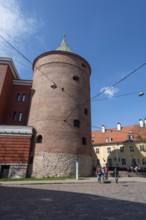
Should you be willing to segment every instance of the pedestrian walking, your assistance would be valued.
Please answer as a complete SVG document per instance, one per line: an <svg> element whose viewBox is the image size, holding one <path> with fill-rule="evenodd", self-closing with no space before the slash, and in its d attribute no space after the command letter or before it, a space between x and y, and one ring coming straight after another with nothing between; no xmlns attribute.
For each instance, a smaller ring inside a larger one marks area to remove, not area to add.
<svg viewBox="0 0 146 220"><path fill-rule="evenodd" d="M108 180L108 175L109 169L106 163L106 166L104 168L104 174L105 180Z"/></svg>
<svg viewBox="0 0 146 220"><path fill-rule="evenodd" d="M114 172L115 182L118 183L119 175L119 171L117 166L114 170Z"/></svg>

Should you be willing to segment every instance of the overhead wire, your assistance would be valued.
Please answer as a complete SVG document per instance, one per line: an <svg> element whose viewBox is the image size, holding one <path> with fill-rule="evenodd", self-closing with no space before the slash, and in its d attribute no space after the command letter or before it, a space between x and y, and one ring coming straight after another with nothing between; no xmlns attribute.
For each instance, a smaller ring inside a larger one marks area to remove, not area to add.
<svg viewBox="0 0 146 220"><path fill-rule="evenodd" d="M115 83L110 87L105 89L101 92L94 96L93 96L85 101L82 101L81 105L82 104L88 102L93 101L92 99L96 98L97 97L109 90L113 87L117 85L125 80L137 71L146 65L146 62L144 63L132 71L124 77ZM33 65L33 63L21 52L7 40L1 35L0 36L1 38L16 51L18 51L16 52L20 54L18 55L20 55L32 65ZM51 79L45 74L37 67L34 65L35 70L36 69L55 85L56 85L55 81L54 81ZM70 113L66 118L64 121L68 119L72 114L80 105L80 104L77 104L77 105ZM65 93L69 96L76 99L77 98L72 95L68 93L64 90ZM63 89L61 88L57 85L58 88ZM81 100L80 98L79 100ZM97 99L96 101L98 101Z"/></svg>
<svg viewBox="0 0 146 220"><path fill-rule="evenodd" d="M140 92L139 91L135 92L127 93L115 96L110 99L111 100L115 98L124 97L122 96L127 96L135 94L138 94ZM104 99L91 100L94 102L106 100L109 100L109 98L102 98ZM141 89L143 90L140 91L146 91L146 90Z"/></svg>

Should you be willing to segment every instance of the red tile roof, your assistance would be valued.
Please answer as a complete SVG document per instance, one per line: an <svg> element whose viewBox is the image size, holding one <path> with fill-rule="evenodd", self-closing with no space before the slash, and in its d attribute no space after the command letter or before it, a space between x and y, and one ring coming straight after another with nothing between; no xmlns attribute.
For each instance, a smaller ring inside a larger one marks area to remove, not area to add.
<svg viewBox="0 0 146 220"><path fill-rule="evenodd" d="M128 135L131 135L133 137L133 141L141 141L146 140L146 127L141 128L139 125L132 125L134 126L130 126L122 127L123 128L119 131L118 132L117 128L107 129L103 134L101 130L96 131L92 131L92 144L95 145L111 143L119 143L129 141ZM107 142L106 140L107 138L111 139L111 142Z"/></svg>

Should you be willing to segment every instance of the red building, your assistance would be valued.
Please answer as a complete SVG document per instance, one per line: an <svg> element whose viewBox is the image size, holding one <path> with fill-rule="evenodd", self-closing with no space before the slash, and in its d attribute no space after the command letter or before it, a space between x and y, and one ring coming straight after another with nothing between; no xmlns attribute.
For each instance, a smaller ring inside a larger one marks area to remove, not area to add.
<svg viewBox="0 0 146 220"><path fill-rule="evenodd" d="M30 105L31 93L32 81L28 80L20 80L19 76L13 62L11 58L0 58L0 177L25 177L27 172L29 159L31 139L32 135L32 127L28 127L27 124L29 112Z"/></svg>

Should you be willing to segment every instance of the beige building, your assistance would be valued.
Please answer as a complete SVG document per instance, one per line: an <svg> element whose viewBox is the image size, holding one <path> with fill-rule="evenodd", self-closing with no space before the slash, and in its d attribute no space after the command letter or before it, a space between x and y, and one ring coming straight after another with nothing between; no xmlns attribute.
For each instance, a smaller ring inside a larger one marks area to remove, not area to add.
<svg viewBox="0 0 146 220"><path fill-rule="evenodd" d="M136 165L142 168L146 168L146 128L145 126L141 127L138 125L122 127L119 122L116 128L111 129L107 129L103 126L101 132L100 130L92 132L92 142L94 150L94 166L100 165L104 167L107 163L110 168L117 166L123 170L127 168L127 166L131 167L131 164L134 168Z"/></svg>

